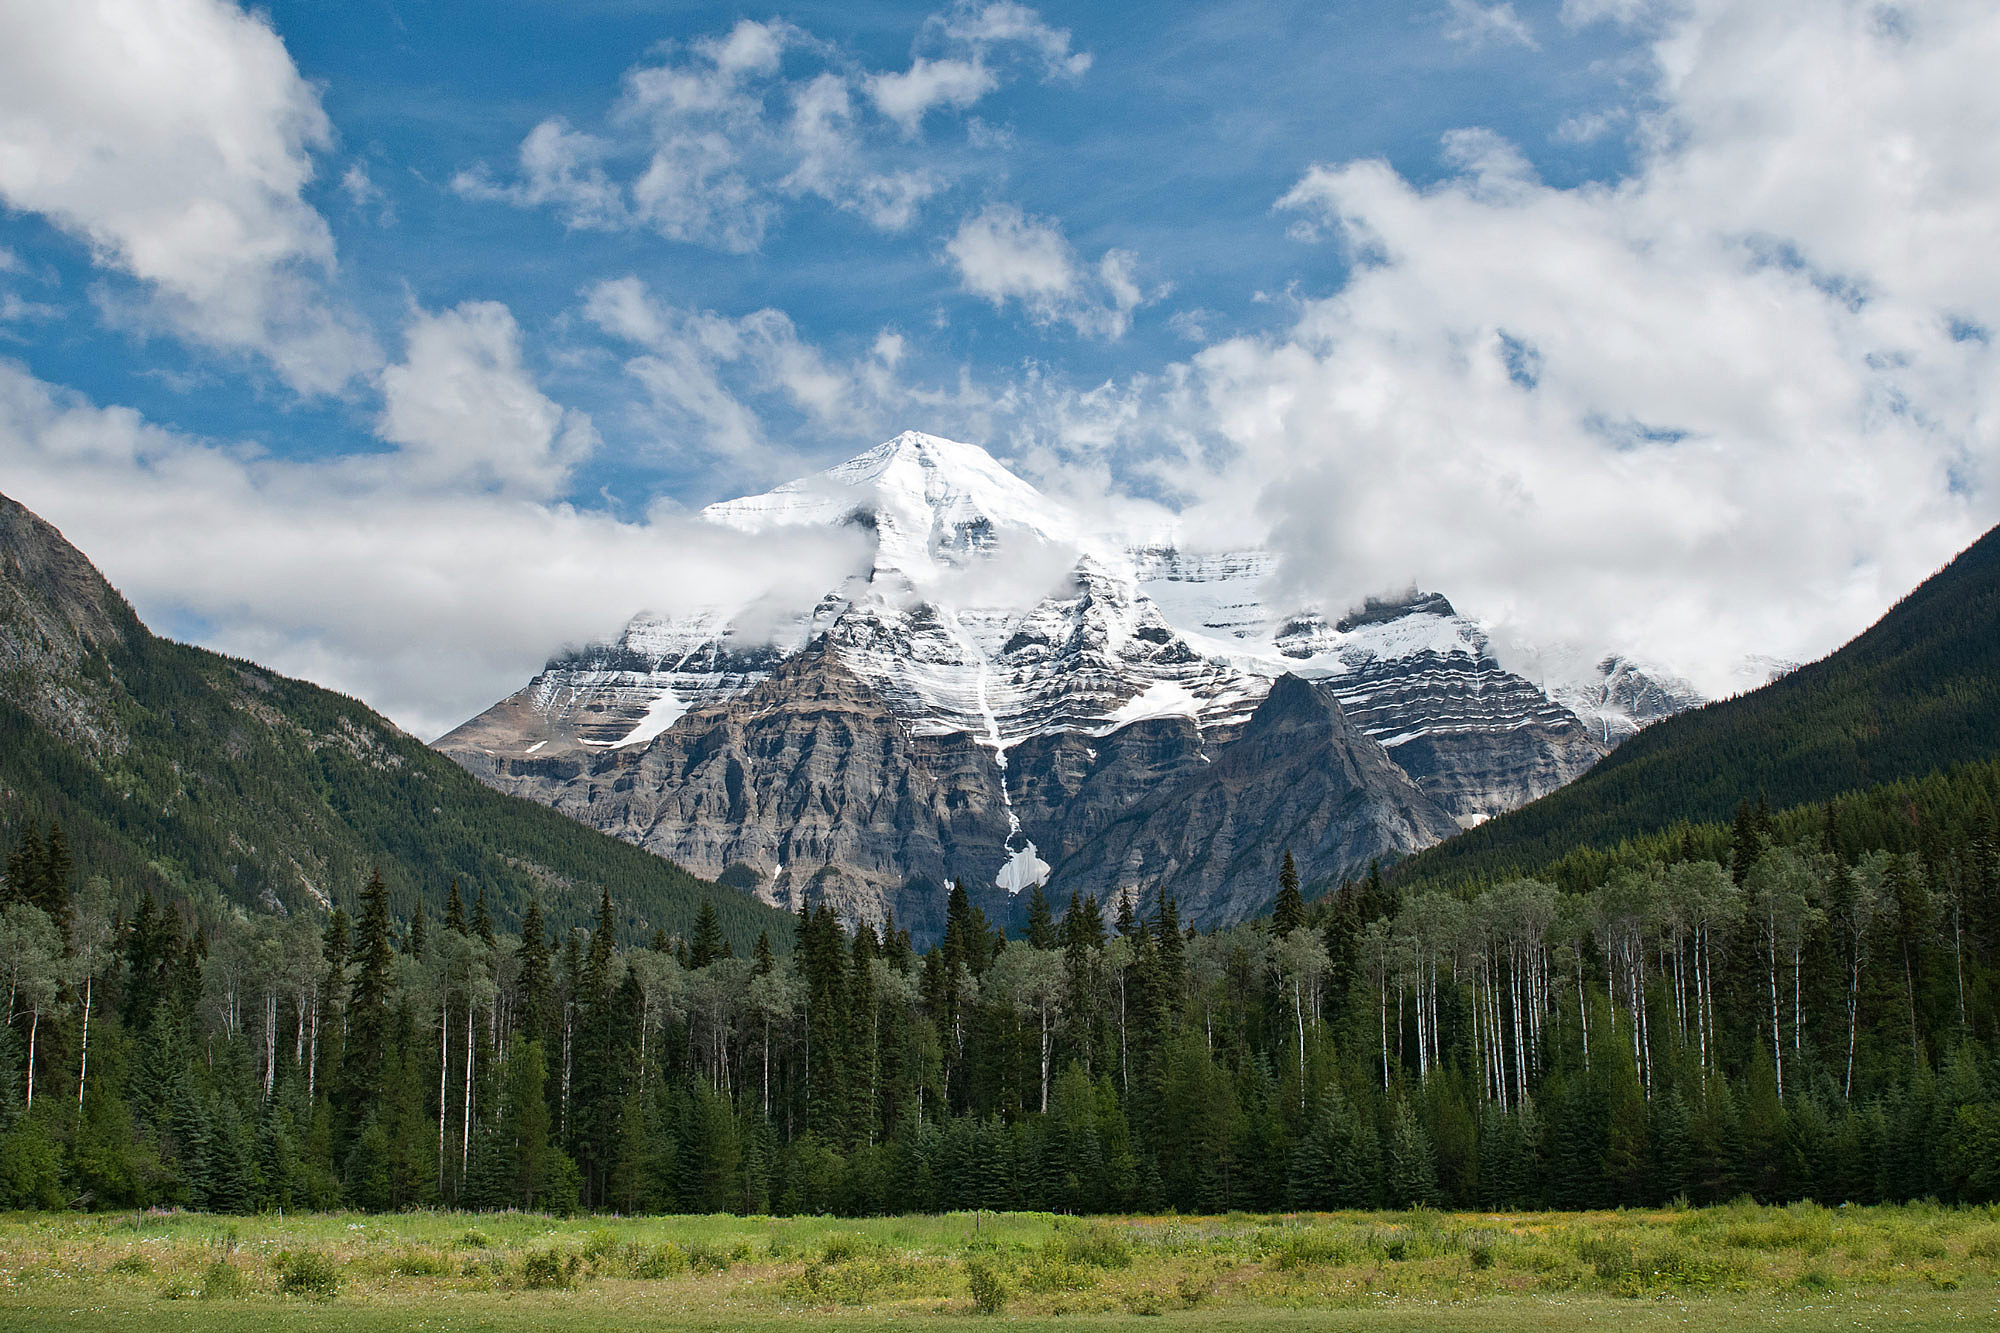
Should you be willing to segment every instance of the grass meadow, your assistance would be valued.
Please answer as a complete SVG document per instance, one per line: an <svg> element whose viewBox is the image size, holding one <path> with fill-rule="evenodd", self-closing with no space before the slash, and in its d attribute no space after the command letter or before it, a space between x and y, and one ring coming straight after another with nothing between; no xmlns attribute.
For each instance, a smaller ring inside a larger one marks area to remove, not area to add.
<svg viewBox="0 0 2000 1333"><path fill-rule="evenodd" d="M2000 1208L1761 1206L1746 1203L1717 1208L1581 1213L1486 1214L1417 1212L1071 1220L1042 1214L960 1214L872 1219L684 1217L558 1219L540 1215L431 1213L234 1218L182 1213L0 1215L0 1326L9 1330L296 1329L744 1329L813 1325L843 1332L928 1326L1062 1328L1198 1324L1206 1330L1290 1328L1550 1330L1590 1327L1891 1328L2000 1327Z"/></svg>

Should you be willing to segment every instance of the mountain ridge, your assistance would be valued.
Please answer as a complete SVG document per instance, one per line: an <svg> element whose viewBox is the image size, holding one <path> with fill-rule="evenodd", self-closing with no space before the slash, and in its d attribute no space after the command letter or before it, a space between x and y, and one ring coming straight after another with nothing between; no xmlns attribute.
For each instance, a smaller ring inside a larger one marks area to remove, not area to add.
<svg viewBox="0 0 2000 1333"><path fill-rule="evenodd" d="M665 747L686 758L690 729L708 729L803 653L827 654L868 689L850 738L902 747L885 729L891 720L923 749L973 825L990 816L998 828L937 843L958 849L936 870L928 832L911 844L898 920L917 922L939 874L978 889L997 920L1013 907L988 889L1022 890L1083 850L1081 830L1108 828L1108 815L1148 793L1096 757L1104 749L1160 782L1236 740L1281 677L1318 679L1369 744L1387 749L1390 764L1361 766L1390 802L1441 806L1452 823L1398 815L1398 837L1373 849L1393 856L1526 801L1587 769L1606 749L1571 711L1495 660L1482 629L1438 593L1417 593L1340 617L1267 605L1276 562L1265 552L1192 553L1101 535L975 446L909 431L846 462L763 493L710 505L703 516L750 533L849 528L874 545L857 569L829 571L826 595L788 618L715 607L681 616L637 615L614 643L558 656L528 685L434 742L483 780L552 805L716 875L715 843L755 850L736 877L756 876L768 901L799 862L778 855L788 833L776 821L821 781L802 773L789 797L752 775L761 810L710 797L705 809L728 824L747 818L766 826L714 831L676 813L663 824L637 822L636 809L679 809L671 792L605 794L596 756ZM828 840L855 856L838 897L857 915L882 899L895 868L842 833ZM688 781L686 764L617 762L625 781L669 786ZM1080 814L1043 795L1058 792L1090 807ZM1149 728L1126 745L1110 739L1140 723ZM768 760L745 752L736 759L746 774ZM858 819L866 804L841 805Z"/></svg>
<svg viewBox="0 0 2000 1333"><path fill-rule="evenodd" d="M0 832L61 822L81 863L153 892L281 912L338 904L350 905L372 869L384 872L399 912L442 910L453 876L469 898L484 888L503 927L537 896L554 925L589 924L602 886L614 885L622 926L633 931L689 931L709 887L670 864L531 804L494 792L354 699L243 661L155 636L80 551L37 515L0 495ZM783 918L732 893L714 894L727 934L746 949L761 929L785 930Z"/></svg>
<svg viewBox="0 0 2000 1333"><path fill-rule="evenodd" d="M1990 530L1840 648L1753 691L1676 715L1640 732L1577 782L1409 861L1399 872L1412 877L1486 873L1546 861L1570 847L1602 846L1685 821L1727 820L1739 800L1758 795L1782 808L1934 772L2000 753L2000 527Z"/></svg>

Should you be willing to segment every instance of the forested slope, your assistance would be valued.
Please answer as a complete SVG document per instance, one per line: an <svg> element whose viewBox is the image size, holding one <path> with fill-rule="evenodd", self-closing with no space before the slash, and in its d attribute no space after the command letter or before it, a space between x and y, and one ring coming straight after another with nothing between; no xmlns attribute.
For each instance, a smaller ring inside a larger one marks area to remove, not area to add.
<svg viewBox="0 0 2000 1333"><path fill-rule="evenodd" d="M1740 801L1763 796L1774 809L1825 800L1837 794L1915 777L2000 754L2000 529L1993 530L1905 598L1864 633L1828 657L1798 669L1759 690L1663 720L1627 741L1579 780L1527 806L1482 825L1402 863L1398 878L1456 877L1545 864L1579 846L1607 847L1681 821L1726 821Z"/></svg>
<svg viewBox="0 0 2000 1333"><path fill-rule="evenodd" d="M39 517L0 496L0 836L62 825L77 860L127 889L296 909L310 903L352 904L371 871L380 868L398 913L412 912L420 896L436 914L456 877L469 900L483 891L503 928L539 897L553 926L587 923L607 886L627 928L687 934L710 887L661 858L577 824L542 806L492 791L354 699L230 658L153 636L85 558ZM742 950L782 915L732 891L713 894L725 934Z"/></svg>

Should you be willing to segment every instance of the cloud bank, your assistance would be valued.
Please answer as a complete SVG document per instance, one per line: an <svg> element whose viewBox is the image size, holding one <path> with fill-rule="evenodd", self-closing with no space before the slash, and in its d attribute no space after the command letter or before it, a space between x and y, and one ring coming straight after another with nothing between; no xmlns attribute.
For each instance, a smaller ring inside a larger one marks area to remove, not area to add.
<svg viewBox="0 0 2000 1333"><path fill-rule="evenodd" d="M1904 5L1703 2L1678 9L1650 47L1655 75L1637 116L1638 165L1619 183L1559 189L1542 181L1519 147L1476 127L1445 137L1446 178L1420 187L1378 159L1313 166L1277 204L1297 234L1354 264L1337 292L1305 303L1283 336L1225 340L1198 353L1183 379L1075 406L1078 421L1099 427L1118 400L1128 408L1112 444L1152 446L1151 472L1191 501L1185 523L1216 538L1267 531L1283 554L1286 591L1336 608L1418 583L1497 623L1504 643L1627 651L1683 671L1712 692L1740 687L1748 655L1806 659L1833 649L2000 516L1994 329L2000 329L2000 269L1990 261L2000 210L2000 10L1963 0ZM1173 438L1194 397L1206 429ZM1577 18L1641 16L1602 4Z"/></svg>

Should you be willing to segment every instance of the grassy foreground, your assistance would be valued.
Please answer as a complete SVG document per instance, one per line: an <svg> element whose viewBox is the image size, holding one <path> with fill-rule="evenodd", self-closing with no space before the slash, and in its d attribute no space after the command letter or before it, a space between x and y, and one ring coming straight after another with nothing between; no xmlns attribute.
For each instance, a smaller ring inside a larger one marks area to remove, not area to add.
<svg viewBox="0 0 2000 1333"><path fill-rule="evenodd" d="M985 1312L1016 1326L1076 1328L1151 1319L1218 1330L1292 1327L1550 1329L1735 1323L1753 1328L1993 1326L2000 1317L2000 1209L1759 1207L1742 1203L1725 1208L1577 1214L1376 1213L1077 1221L1029 1213L870 1219L683 1217L560 1220L534 1215L405 1214L230 1218L190 1214L17 1214L0 1218L0 1325L12 1330L293 1329L748 1329L811 1321L849 1332L955 1324Z"/></svg>

